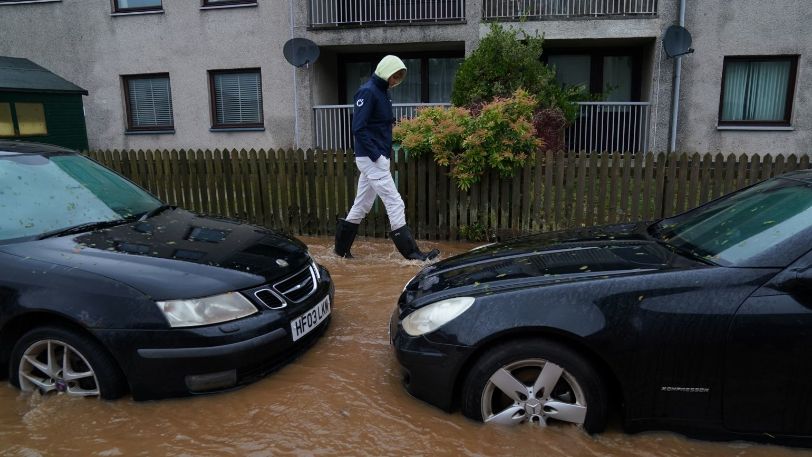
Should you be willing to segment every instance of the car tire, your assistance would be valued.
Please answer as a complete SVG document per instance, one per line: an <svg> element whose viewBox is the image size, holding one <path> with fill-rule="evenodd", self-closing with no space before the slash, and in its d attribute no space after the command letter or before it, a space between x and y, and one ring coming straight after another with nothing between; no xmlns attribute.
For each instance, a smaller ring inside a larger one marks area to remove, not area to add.
<svg viewBox="0 0 812 457"><path fill-rule="evenodd" d="M95 397L111 400L123 396L127 390L125 379L120 369L112 357L104 348L87 336L68 328L50 326L33 329L22 336L14 346L11 359L9 380L15 386L24 391L39 391L44 394L55 392L63 392L70 396Z"/></svg>
<svg viewBox="0 0 812 457"><path fill-rule="evenodd" d="M608 394L604 383L593 366L575 351L560 343L542 339L522 339L499 345L487 351L475 362L463 384L461 405L463 413L474 420L512 425L521 424L540 424L572 422L582 426L589 433L597 433L605 429L608 413ZM504 391L513 391L510 396Z"/></svg>

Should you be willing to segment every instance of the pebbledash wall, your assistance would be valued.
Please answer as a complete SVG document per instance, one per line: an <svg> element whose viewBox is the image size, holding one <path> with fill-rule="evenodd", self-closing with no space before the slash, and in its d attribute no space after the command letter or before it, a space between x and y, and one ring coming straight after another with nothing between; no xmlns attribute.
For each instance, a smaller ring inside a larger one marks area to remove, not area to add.
<svg viewBox="0 0 812 457"><path fill-rule="evenodd" d="M310 4L309 0L260 0L248 7L205 9L201 0L164 0L161 13L112 15L111 0L0 0L0 55L27 58L90 91L84 100L90 149L253 148L312 147L313 106L338 103L337 56L342 53L415 51L456 48L470 54L489 28L482 20L482 0L468 0L465 6L465 22L451 24L377 25L315 29L309 26ZM701 152L810 154L812 142L812 63L811 9L805 0L687 0L686 27L693 33L695 53L684 58L680 119L677 150ZM563 20L534 20L506 22L514 27L543 34L550 44L582 46L638 43L644 48L640 98L652 103L652 150L661 151L668 149L674 66L662 53L661 39L666 28L678 21L678 0L659 0L657 16L646 18L574 18ZM799 56L790 128L775 129L724 129L717 127L724 57L729 56L756 56L785 55ZM212 132L208 70L261 68L264 131ZM126 134L126 116L121 75L169 73L174 113L174 134ZM322 56L315 65L296 70L283 59L282 46L291 37L307 37L323 48Z"/></svg>

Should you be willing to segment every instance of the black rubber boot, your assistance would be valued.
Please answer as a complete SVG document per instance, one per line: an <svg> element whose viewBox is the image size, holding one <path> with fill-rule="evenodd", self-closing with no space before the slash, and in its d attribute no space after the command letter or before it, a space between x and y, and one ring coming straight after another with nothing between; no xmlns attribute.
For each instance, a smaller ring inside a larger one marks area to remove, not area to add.
<svg viewBox="0 0 812 457"><path fill-rule="evenodd" d="M339 219L336 229L335 245L334 252L341 257L349 258L353 258L350 249L353 243L357 233L359 225L351 223L343 219Z"/></svg>
<svg viewBox="0 0 812 457"><path fill-rule="evenodd" d="M424 261L433 259L439 255L439 250L433 249L427 253L422 252L418 247L416 242L412 235L408 226L404 226L396 230L390 232L390 236L399 252L408 260L419 260Z"/></svg>

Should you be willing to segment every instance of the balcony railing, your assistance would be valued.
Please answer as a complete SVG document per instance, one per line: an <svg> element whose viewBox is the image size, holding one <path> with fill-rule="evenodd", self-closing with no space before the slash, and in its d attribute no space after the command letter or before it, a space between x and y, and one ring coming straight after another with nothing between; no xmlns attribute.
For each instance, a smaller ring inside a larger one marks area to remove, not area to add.
<svg viewBox="0 0 812 457"><path fill-rule="evenodd" d="M603 152L629 152L636 153L649 151L650 127L650 102L581 102L579 106L579 114L577 119L567 130L565 136L566 145L569 151Z"/></svg>
<svg viewBox="0 0 812 457"><path fill-rule="evenodd" d="M353 105L321 105L314 107L314 147L324 149L353 149L353 144L351 125L351 118L353 111ZM410 104L393 104L393 114L396 119L413 117L419 108L430 106L450 106L450 103L412 103Z"/></svg>
<svg viewBox="0 0 812 457"><path fill-rule="evenodd" d="M465 18L465 0L310 0L310 23L313 28L326 28L344 26L375 25L444 22L463 22Z"/></svg>
<svg viewBox="0 0 812 457"><path fill-rule="evenodd" d="M649 152L650 126L650 102L584 102L579 104L579 117L565 132L565 143L569 151L606 152ZM314 146L323 149L353 149L351 126L352 105L322 105L314 107ZM418 108L426 106L450 106L442 104L394 104L393 109L396 119L413 117Z"/></svg>
<svg viewBox="0 0 812 457"><path fill-rule="evenodd" d="M636 17L657 16L658 0L483 0L483 20L551 19L613 17Z"/></svg>

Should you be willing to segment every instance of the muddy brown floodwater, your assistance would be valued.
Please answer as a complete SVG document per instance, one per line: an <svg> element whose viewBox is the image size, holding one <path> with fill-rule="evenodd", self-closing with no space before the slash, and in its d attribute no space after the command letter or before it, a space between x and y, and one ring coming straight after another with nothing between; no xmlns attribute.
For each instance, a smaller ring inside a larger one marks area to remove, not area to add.
<svg viewBox="0 0 812 457"><path fill-rule="evenodd" d="M0 456L112 456L125 455L214 456L319 455L342 456L446 455L489 456L765 456L774 457L812 455L812 451L739 442L717 443L692 440L676 434L662 432L626 435L614 424L604 433L593 438L574 426L506 428L482 425L464 418L460 413L448 414L410 397L400 384L399 370L387 337L387 323L403 284L419 270L420 263L403 261L389 241L359 239L354 247L355 260L338 259L331 254L331 241L323 238L303 238L318 261L328 268L336 284L334 315L328 332L309 352L279 371L254 384L232 392L190 398L137 403L128 398L113 402L23 394L4 383L0 386ZM443 256L469 250L473 245L420 243L443 250Z"/></svg>

